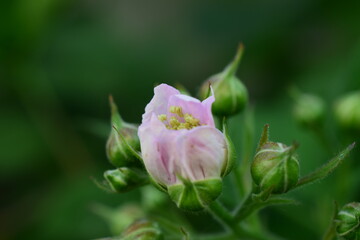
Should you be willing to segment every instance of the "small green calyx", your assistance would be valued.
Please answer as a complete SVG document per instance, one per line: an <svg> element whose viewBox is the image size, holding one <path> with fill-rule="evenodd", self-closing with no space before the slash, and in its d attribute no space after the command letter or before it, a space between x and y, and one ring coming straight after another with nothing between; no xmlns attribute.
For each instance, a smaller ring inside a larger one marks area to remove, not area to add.
<svg viewBox="0 0 360 240"><path fill-rule="evenodd" d="M338 214L335 220L337 222L337 226L336 231L338 235L344 239L349 240L356 240L360 239L360 203L356 202L351 203L347 204L338 212Z"/></svg>
<svg viewBox="0 0 360 240"><path fill-rule="evenodd" d="M130 147L135 151L140 151L140 143L139 139L137 135L137 125L127 123L123 120L118 112L116 104L114 102L111 96L109 98L111 110L111 124L112 128L106 145L106 150L107 156L111 164L112 164L116 167L135 166L140 166L141 163L129 148Z"/></svg>
<svg viewBox="0 0 360 240"><path fill-rule="evenodd" d="M214 91L215 98L215 102L213 103L212 110L214 114L220 117L229 116L235 115L244 109L248 101L248 95L246 87L244 85L235 75L243 53L244 48L241 43L234 59L222 72L215 75L206 80L202 86L199 93L199 98L204 99L209 96L209 86L211 85Z"/></svg>
<svg viewBox="0 0 360 240"><path fill-rule="evenodd" d="M145 219L141 219L136 221L128 227L124 231L121 235L121 240L163 240L164 238L163 234L159 226L156 222L153 222Z"/></svg>
<svg viewBox="0 0 360 240"><path fill-rule="evenodd" d="M184 181L180 184L176 184L168 187L168 193L170 197L176 204L179 208L188 211L201 211L210 204L221 194L222 188L222 180L219 178L215 178L213 179L209 179L196 181L192 182L188 181Z"/></svg>
<svg viewBox="0 0 360 240"><path fill-rule="evenodd" d="M146 184L149 182L148 177L143 171L136 169L131 169L124 167L123 168L119 168L114 170L109 170L104 173L104 177L109 186L113 192L121 193L129 191Z"/></svg>
<svg viewBox="0 0 360 240"><path fill-rule="evenodd" d="M295 145L289 147L281 143L277 143L268 141L268 126L265 126L262 137L251 167L251 174L254 181L263 192L270 188L272 193L280 194L286 192L296 186L299 178L299 164L297 159L294 155L294 151L298 147Z"/></svg>

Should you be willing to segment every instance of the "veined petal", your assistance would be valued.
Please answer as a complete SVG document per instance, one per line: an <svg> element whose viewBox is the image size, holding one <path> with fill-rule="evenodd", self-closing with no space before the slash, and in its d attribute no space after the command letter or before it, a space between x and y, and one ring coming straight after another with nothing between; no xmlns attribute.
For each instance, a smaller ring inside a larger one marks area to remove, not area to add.
<svg viewBox="0 0 360 240"><path fill-rule="evenodd" d="M168 107L167 103L168 103L170 97L177 94L181 93L176 89L166 84L161 84L154 88L154 96L150 102L146 107L145 112L142 117L143 118L143 122L145 121L149 121L152 115L153 114L158 115L167 113Z"/></svg>
<svg viewBox="0 0 360 240"><path fill-rule="evenodd" d="M177 141L178 147L180 153L177 165L181 166L181 173L183 177L193 181L211 178L219 178L221 174L221 170L224 163L227 159L227 145L223 134L215 128L208 126L201 126L186 132L181 136L179 136Z"/></svg>
<svg viewBox="0 0 360 240"><path fill-rule="evenodd" d="M167 130L165 126L162 122L158 120L155 114L153 114L148 122L144 122L140 125L138 133L140 139L142 155L146 169L155 181L164 185L173 184L176 180L173 169L174 161L175 160L171 159L176 157L176 153L172 152L172 141L168 141L176 136L171 136L177 133L176 132Z"/></svg>
<svg viewBox="0 0 360 240"><path fill-rule="evenodd" d="M212 104L214 103L215 99L213 91L211 91L212 93L212 95L208 97L208 98L203 101L202 100L202 105L203 105L205 110L204 110L203 114L204 122L205 122L210 126L215 127L215 126L212 113Z"/></svg>

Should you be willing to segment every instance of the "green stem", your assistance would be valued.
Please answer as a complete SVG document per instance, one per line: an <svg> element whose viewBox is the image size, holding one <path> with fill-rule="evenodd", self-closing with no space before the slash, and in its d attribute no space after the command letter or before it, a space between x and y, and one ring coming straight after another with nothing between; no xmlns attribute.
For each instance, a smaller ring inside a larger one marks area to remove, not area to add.
<svg viewBox="0 0 360 240"><path fill-rule="evenodd" d="M246 239L261 240L273 240L278 239L269 235L265 235L262 233L255 232L251 231L248 229L243 227L236 221L235 221L234 217L222 204L217 201L216 201L210 205L208 211L226 228L230 230L237 239L246 238Z"/></svg>

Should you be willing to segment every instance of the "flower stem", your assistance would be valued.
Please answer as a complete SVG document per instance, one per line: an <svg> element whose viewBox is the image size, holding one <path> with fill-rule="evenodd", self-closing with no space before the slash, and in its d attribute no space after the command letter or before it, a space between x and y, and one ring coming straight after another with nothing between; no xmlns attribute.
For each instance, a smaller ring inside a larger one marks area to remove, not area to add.
<svg viewBox="0 0 360 240"><path fill-rule="evenodd" d="M208 209L208 210L225 228L230 230L233 234L235 236L239 239L239 238L243 238L257 240L265 240L278 239L271 236L265 235L262 233L250 231L250 230L243 227L236 221L235 221L234 217L220 202L216 201L210 205Z"/></svg>

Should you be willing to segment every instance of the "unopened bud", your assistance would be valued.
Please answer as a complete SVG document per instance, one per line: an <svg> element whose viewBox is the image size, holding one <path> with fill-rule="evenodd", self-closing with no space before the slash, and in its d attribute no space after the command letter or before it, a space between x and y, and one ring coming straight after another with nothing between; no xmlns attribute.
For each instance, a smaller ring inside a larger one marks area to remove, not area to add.
<svg viewBox="0 0 360 240"><path fill-rule="evenodd" d="M266 125L258 148L251 167L251 172L253 180L259 187L262 191L271 189L271 193L285 193L297 184L299 176L299 164L297 159L294 155L294 152L297 146L291 146L289 147L281 143L277 143L268 141L268 125Z"/></svg>
<svg viewBox="0 0 360 240"><path fill-rule="evenodd" d="M356 202L346 204L339 212L336 218L337 226L336 230L338 235L344 239L349 240L356 240L360 239L360 203Z"/></svg>
<svg viewBox="0 0 360 240"><path fill-rule="evenodd" d="M156 222L153 222L143 219L136 221L132 224L122 233L121 238L121 239L126 240L163 240L164 238L161 230L159 226Z"/></svg>
<svg viewBox="0 0 360 240"><path fill-rule="evenodd" d="M136 169L131 169L124 167L113 170L109 170L104 173L104 177L110 187L112 191L120 193L126 192L138 187L142 186L148 183L148 177L146 173L140 170Z"/></svg>
<svg viewBox="0 0 360 240"><path fill-rule="evenodd" d="M140 150L140 142L137 135L137 125L127 123L123 121L111 96L110 95L111 117L111 122L112 128L106 146L106 150L107 156L109 160L113 165L117 167L132 166L139 166L140 162L134 154L129 150L129 146L136 150L136 151Z"/></svg>
<svg viewBox="0 0 360 240"><path fill-rule="evenodd" d="M314 95L309 94L297 93L298 94L294 94L295 102L293 109L293 114L296 121L301 125L305 127L310 127L308 128L315 127L321 125L322 121L324 120L325 112L325 104L323 100L319 97Z"/></svg>
<svg viewBox="0 0 360 240"><path fill-rule="evenodd" d="M204 83L200 89L199 94L200 98L204 99L209 96L209 86L211 85L214 91L215 97L215 101L212 107L212 110L214 114L220 117L235 115L244 109L247 103L248 99L248 93L246 88L242 82L235 75L243 53L243 46L244 45L240 44L236 55L233 61L220 73L216 74L212 76L207 80Z"/></svg>
<svg viewBox="0 0 360 240"><path fill-rule="evenodd" d="M335 105L335 116L339 125L340 125L344 128L349 129L360 130L360 91L356 91L344 96L337 101Z"/></svg>

